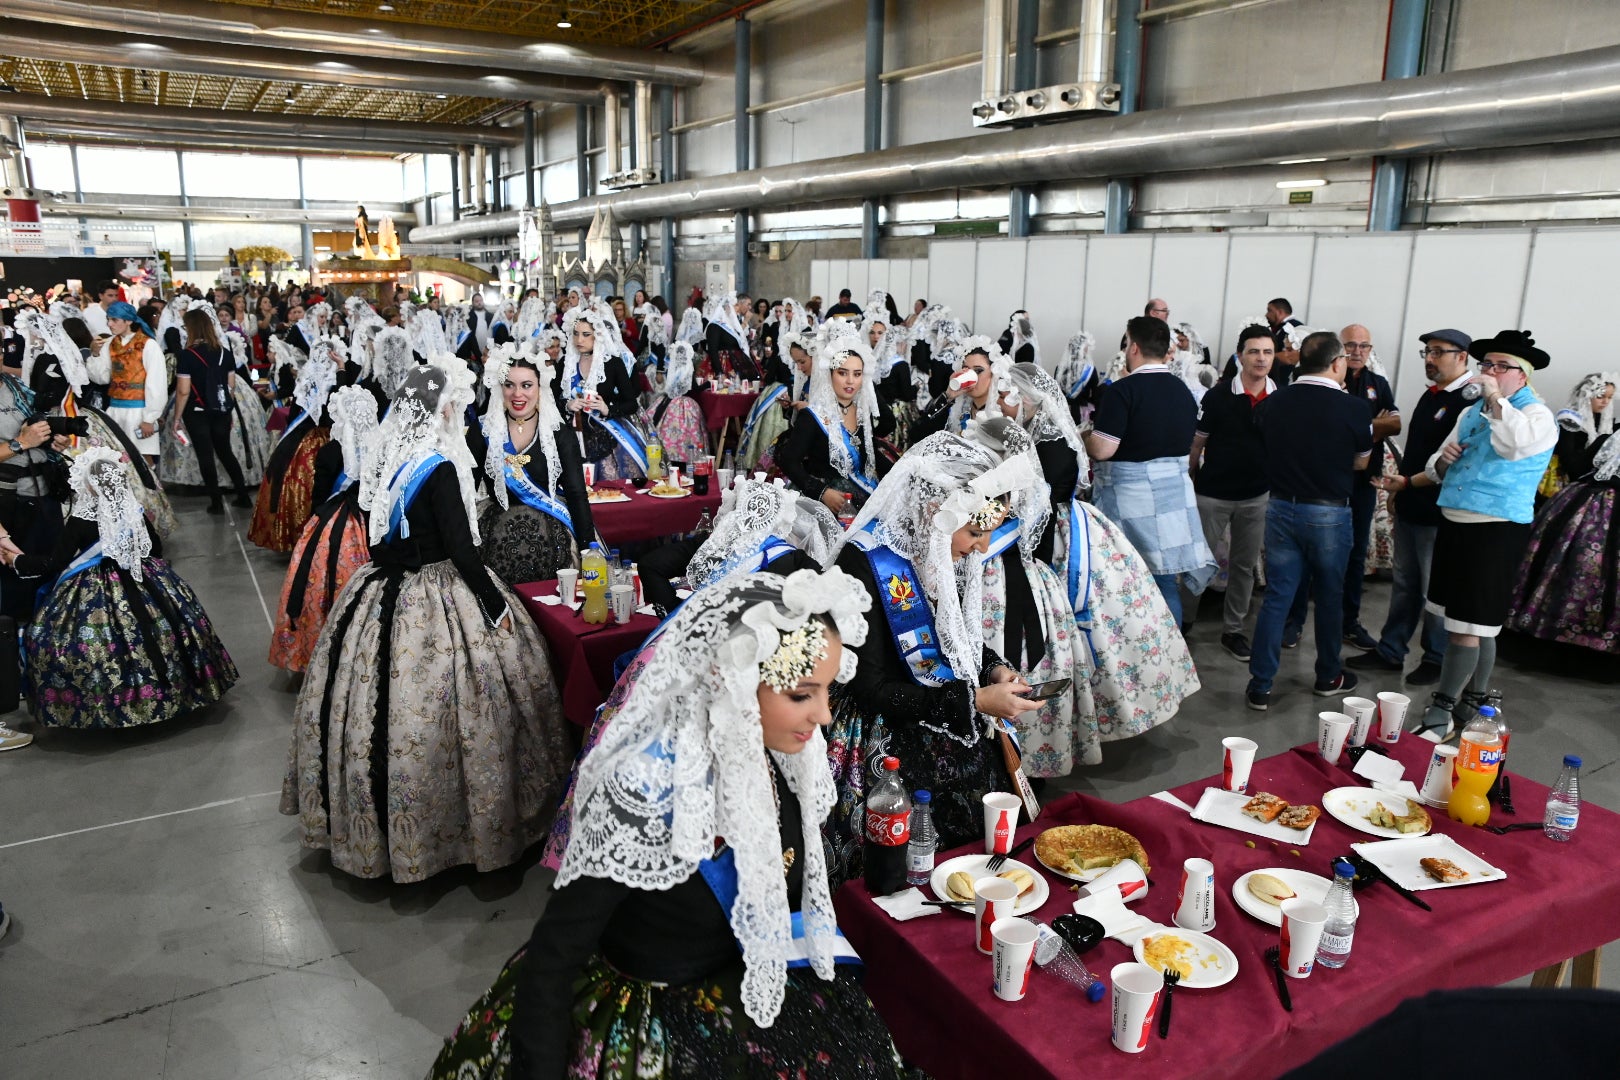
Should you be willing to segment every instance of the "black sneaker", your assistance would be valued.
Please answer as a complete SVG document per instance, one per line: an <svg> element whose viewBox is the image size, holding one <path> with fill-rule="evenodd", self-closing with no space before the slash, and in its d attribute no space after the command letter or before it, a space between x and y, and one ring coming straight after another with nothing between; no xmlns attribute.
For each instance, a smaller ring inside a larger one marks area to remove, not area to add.
<svg viewBox="0 0 1620 1080"><path fill-rule="evenodd" d="M1356 648L1364 650L1370 650L1375 649L1378 643L1362 625L1357 624L1352 627L1344 629L1343 642Z"/></svg>
<svg viewBox="0 0 1620 1080"><path fill-rule="evenodd" d="M1248 708L1255 711L1268 711L1271 692L1250 687L1245 693L1245 699Z"/></svg>
<svg viewBox="0 0 1620 1080"><path fill-rule="evenodd" d="M1441 669L1440 665L1428 662L1423 662L1407 676L1405 681L1410 685L1419 686L1427 686L1437 683L1441 675Z"/></svg>
<svg viewBox="0 0 1620 1080"><path fill-rule="evenodd" d="M1252 649L1249 641L1242 633L1223 633L1220 639L1221 646L1232 656L1239 661L1248 662L1251 658Z"/></svg>
<svg viewBox="0 0 1620 1080"><path fill-rule="evenodd" d="M1340 675L1333 680L1325 682L1319 681L1313 686L1313 693L1318 696L1328 697L1347 694L1355 690L1358 684L1358 678L1354 673L1347 671L1342 671Z"/></svg>
<svg viewBox="0 0 1620 1080"><path fill-rule="evenodd" d="M1298 630L1292 630L1285 628L1281 641L1281 647L1284 649L1295 649L1299 647L1303 633L1302 629Z"/></svg>
<svg viewBox="0 0 1620 1080"><path fill-rule="evenodd" d="M1399 672L1403 670L1403 665L1386 657L1381 653L1375 650L1345 659L1345 666L1354 670L1389 672Z"/></svg>

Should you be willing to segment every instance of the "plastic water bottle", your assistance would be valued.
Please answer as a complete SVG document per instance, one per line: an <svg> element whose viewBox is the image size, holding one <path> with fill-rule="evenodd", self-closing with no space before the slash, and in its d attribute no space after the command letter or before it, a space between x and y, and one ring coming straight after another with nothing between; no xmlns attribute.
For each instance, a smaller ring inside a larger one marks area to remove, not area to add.
<svg viewBox="0 0 1620 1080"><path fill-rule="evenodd" d="M875 896L889 895L906 887L912 804L899 778L899 760L887 756L880 765L881 778L868 794L864 809L864 879L869 892Z"/></svg>
<svg viewBox="0 0 1620 1080"><path fill-rule="evenodd" d="M1106 986L1097 975L1089 971L1069 943L1047 924L1035 922L1039 934L1035 948L1035 960L1042 969L1073 984L1081 990L1091 1003L1100 1002L1106 994Z"/></svg>
<svg viewBox="0 0 1620 1080"><path fill-rule="evenodd" d="M1344 967L1351 953L1356 921L1356 903L1352 891L1352 883L1357 871L1347 860L1334 863L1334 881L1323 903L1327 913L1316 959L1323 967L1335 969Z"/></svg>
<svg viewBox="0 0 1620 1080"><path fill-rule="evenodd" d="M1546 806L1543 826L1545 835L1554 841L1563 842L1569 841L1577 827L1580 812L1579 772L1583 760L1577 755L1565 755L1564 766L1557 781L1550 791Z"/></svg>
<svg viewBox="0 0 1620 1080"><path fill-rule="evenodd" d="M908 860L907 883L911 885L928 885L935 865L935 854L938 838L931 816L931 792L924 789L913 793L913 803L910 839L908 845Z"/></svg>

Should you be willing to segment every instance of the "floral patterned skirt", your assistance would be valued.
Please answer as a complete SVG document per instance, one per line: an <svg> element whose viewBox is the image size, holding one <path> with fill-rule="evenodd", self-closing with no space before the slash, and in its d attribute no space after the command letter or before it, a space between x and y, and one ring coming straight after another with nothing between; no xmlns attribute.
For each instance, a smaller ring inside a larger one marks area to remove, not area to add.
<svg viewBox="0 0 1620 1080"><path fill-rule="evenodd" d="M353 573L370 560L366 517L359 509L353 487L341 501L324 505L308 520L295 547L280 594L270 646L269 663L284 670L300 672L306 670L333 603Z"/></svg>
<svg viewBox="0 0 1620 1080"><path fill-rule="evenodd" d="M259 486L248 538L252 543L269 550L288 552L294 547L312 511L313 504L314 463L317 454L329 439L329 430L318 428L303 435L289 462L282 480L279 501L275 509L271 509L272 477L266 475Z"/></svg>
<svg viewBox="0 0 1620 1080"><path fill-rule="evenodd" d="M1371 523L1367 553L1363 569L1366 574L1393 569L1393 541L1394 515L1389 492L1379 489L1376 495L1375 507ZM1382 475L1387 478L1399 475L1394 453L1385 452L1383 459Z"/></svg>
<svg viewBox="0 0 1620 1080"><path fill-rule="evenodd" d="M790 423L787 415L779 405L772 405L748 434L747 440L743 443L737 460L739 469L749 471L769 469L774 462L774 451L777 440L789 429Z"/></svg>
<svg viewBox="0 0 1620 1080"><path fill-rule="evenodd" d="M417 882L452 866L469 863L484 871L511 864L545 831L568 767L567 728L544 640L514 594L505 588L514 628L489 629L473 592L447 559L413 571L367 563L344 586L319 637L295 706L292 744L280 809L300 817L303 846L330 849L333 865L354 876Z"/></svg>
<svg viewBox="0 0 1620 1080"><path fill-rule="evenodd" d="M1031 685L1062 679L1074 680L1069 692L1044 702L1038 710L1022 714L1014 721L1020 733L1023 770L1031 777L1067 776L1079 764L1099 764L1102 759L1096 713L1088 676L1089 657L1061 579L1048 565L1029 558L1022 563L1035 601L1045 646L1041 660L1021 670ZM1006 558L1022 558L1015 547L984 564L984 643L993 651L1004 656L1008 615Z"/></svg>
<svg viewBox="0 0 1620 1080"><path fill-rule="evenodd" d="M1620 484L1578 481L1566 486L1538 512L1515 586L1508 627L1535 637L1575 645L1620 656Z"/></svg>
<svg viewBox="0 0 1620 1080"><path fill-rule="evenodd" d="M43 725L70 728L116 728L158 723L219 700L238 677L238 671L191 587L161 558L147 557L138 583L106 558L52 588L25 632L23 685L31 715Z"/></svg>
<svg viewBox="0 0 1620 1080"><path fill-rule="evenodd" d="M558 569L578 567L575 536L560 521L513 498L510 507L504 510L491 498L479 512L479 528L482 539L481 554L485 563L496 576L509 585L556 579Z"/></svg>
<svg viewBox="0 0 1620 1080"><path fill-rule="evenodd" d="M1200 681L1184 639L1146 563L1117 525L1088 502L1079 504L1088 518L1089 573L1076 618L1091 657L1090 680L1100 741L1120 741L1143 733L1175 716L1181 702L1200 688ZM1066 513L1056 519L1054 567L1060 579L1067 580L1069 518Z"/></svg>
<svg viewBox="0 0 1620 1080"><path fill-rule="evenodd" d="M826 982L807 969L789 970L781 1011L769 1028L757 1027L740 1006L741 960L714 976L676 988L627 977L596 958L574 985L572 1053L566 1077L575 1080L896 1080L904 1074L888 1033L859 984L856 967L840 966L834 979ZM507 1031L524 954L520 951L505 967L489 991L468 1012L429 1071L427 1080L517 1080L512 1065L513 1043Z"/></svg>
<svg viewBox="0 0 1620 1080"><path fill-rule="evenodd" d="M704 416L700 405L690 397L683 396L670 402L657 426L657 434L663 446L666 463L680 461L688 462L688 475L696 461L709 453L709 445Z"/></svg>

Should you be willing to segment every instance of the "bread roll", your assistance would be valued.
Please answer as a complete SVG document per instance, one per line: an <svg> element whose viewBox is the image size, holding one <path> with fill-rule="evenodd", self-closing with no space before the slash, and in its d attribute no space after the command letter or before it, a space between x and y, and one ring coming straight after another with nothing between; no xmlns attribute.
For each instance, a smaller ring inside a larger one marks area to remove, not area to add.
<svg viewBox="0 0 1620 1080"><path fill-rule="evenodd" d="M996 876L1013 882L1019 889L1018 895L1023 896L1032 890L1035 885L1035 879L1031 873L1021 867L1013 867L1001 872Z"/></svg>
<svg viewBox="0 0 1620 1080"><path fill-rule="evenodd" d="M963 871L950 874L946 882L946 888L953 898L960 900L972 901L976 897L972 877Z"/></svg>
<svg viewBox="0 0 1620 1080"><path fill-rule="evenodd" d="M1267 904L1276 906L1285 900L1298 895L1280 879L1273 875L1262 873L1256 873L1249 876L1248 889L1250 893Z"/></svg>

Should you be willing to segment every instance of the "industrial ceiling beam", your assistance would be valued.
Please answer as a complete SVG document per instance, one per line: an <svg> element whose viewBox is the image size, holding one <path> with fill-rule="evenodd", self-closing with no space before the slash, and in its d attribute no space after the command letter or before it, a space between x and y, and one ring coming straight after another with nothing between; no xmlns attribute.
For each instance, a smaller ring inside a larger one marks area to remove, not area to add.
<svg viewBox="0 0 1620 1080"><path fill-rule="evenodd" d="M219 134L204 131L194 126L187 129L154 129L114 128L93 124L23 120L23 127L31 138L66 141L82 145L101 144L171 149L176 148L223 151L284 152L290 154L400 155L427 152L445 152L443 148L424 148L421 143L383 140L352 140L339 143L321 140L294 140L283 137Z"/></svg>
<svg viewBox="0 0 1620 1080"><path fill-rule="evenodd" d="M116 30L133 34L211 42L236 48L252 46L284 48L327 56L357 56L579 77L599 81L606 79L692 86L702 81L703 67L700 61L682 56L639 49L554 42L501 33L324 15L319 13L188 0L4 0L6 16L79 30Z"/></svg>

